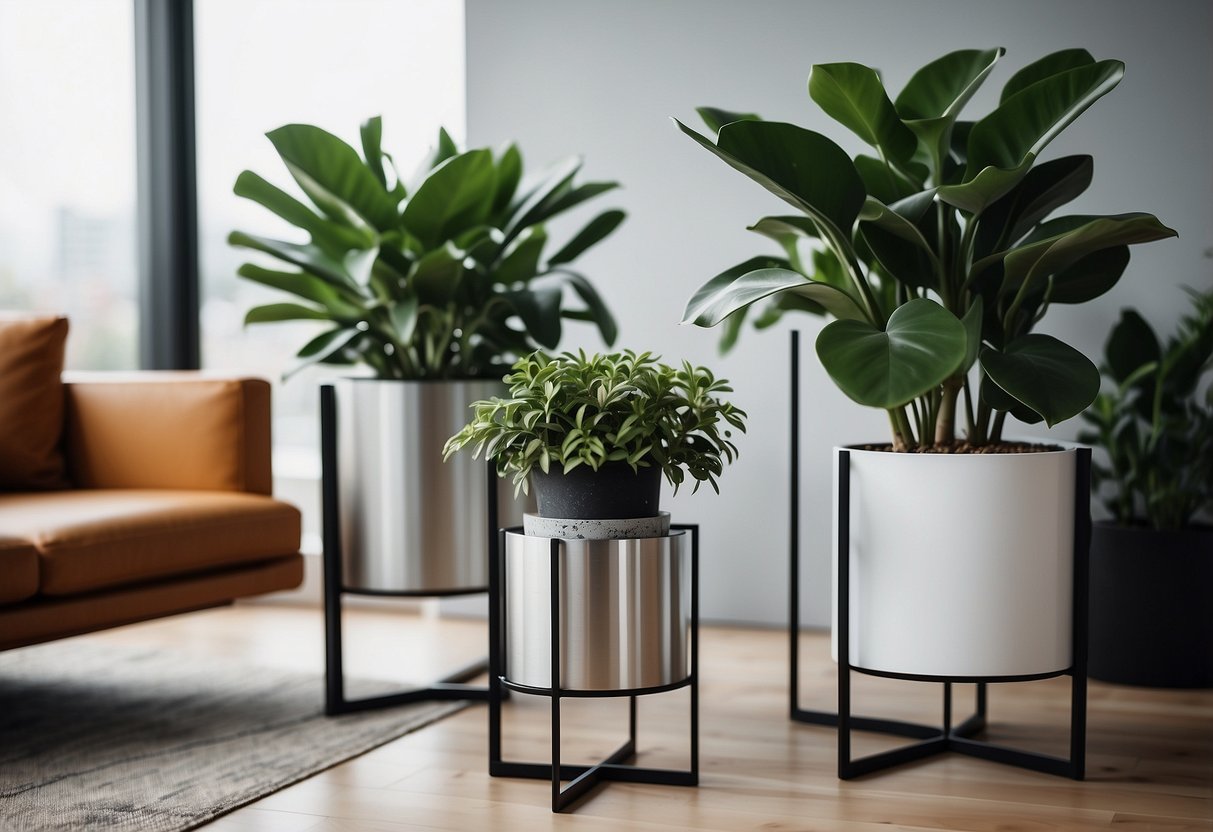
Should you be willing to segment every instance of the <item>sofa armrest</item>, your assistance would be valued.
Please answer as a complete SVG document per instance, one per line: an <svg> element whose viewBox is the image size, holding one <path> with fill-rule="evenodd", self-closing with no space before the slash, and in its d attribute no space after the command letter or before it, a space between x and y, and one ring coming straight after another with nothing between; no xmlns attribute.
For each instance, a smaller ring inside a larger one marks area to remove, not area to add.
<svg viewBox="0 0 1213 832"><path fill-rule="evenodd" d="M127 373L78 373L65 375L66 403L65 448L69 475L78 488L154 488L216 490L269 494L272 490L270 409L270 385L266 380L242 377L222 377L200 373L147 371Z"/></svg>

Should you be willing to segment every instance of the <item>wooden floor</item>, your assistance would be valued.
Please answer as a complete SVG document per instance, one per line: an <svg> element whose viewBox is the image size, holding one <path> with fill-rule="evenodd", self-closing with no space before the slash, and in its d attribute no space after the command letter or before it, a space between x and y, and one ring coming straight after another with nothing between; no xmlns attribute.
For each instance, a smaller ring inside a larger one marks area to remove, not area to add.
<svg viewBox="0 0 1213 832"><path fill-rule="evenodd" d="M401 832L405 830L672 830L813 830L940 829L997 831L1107 829L1212 830L1213 822L1213 692L1154 691L1091 683L1089 703L1088 780L1080 783L954 755L941 756L847 783L835 779L835 737L831 730L789 723L787 712L787 637L778 631L707 627L702 631L701 784L698 789L609 783L567 815L550 814L548 782L488 777L486 770L486 710L478 705L238 810L205 827L210 832ZM85 637L84 641L160 646L179 651L227 655L233 662L319 670L322 666L322 618L319 610L253 605L206 612ZM347 674L392 679L428 680L483 653L484 624L394 612L358 611L347 614ZM991 740L1063 755L1067 747L1068 678L991 688ZM640 700L640 760L647 765L686 767L686 690ZM626 732L624 701L583 699L566 708L566 761L591 760L615 748ZM938 721L940 686L855 676L856 700L860 712L926 721ZM547 700L518 696L506 706L506 752L511 758L542 760L549 749ZM805 639L803 705L832 710L835 670L828 657L828 637L815 634ZM896 744L884 738L866 737L855 747L857 755ZM972 696L961 687L958 704Z"/></svg>

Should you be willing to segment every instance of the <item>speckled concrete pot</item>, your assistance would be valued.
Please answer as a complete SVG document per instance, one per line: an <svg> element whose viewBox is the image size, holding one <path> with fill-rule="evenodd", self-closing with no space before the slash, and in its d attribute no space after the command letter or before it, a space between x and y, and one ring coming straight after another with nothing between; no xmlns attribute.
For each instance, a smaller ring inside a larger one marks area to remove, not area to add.
<svg viewBox="0 0 1213 832"><path fill-rule="evenodd" d="M662 537L669 534L670 516L668 512L660 512L658 516L620 519L597 519L551 518L529 513L524 514L524 533L529 536L538 537L584 540L606 540Z"/></svg>

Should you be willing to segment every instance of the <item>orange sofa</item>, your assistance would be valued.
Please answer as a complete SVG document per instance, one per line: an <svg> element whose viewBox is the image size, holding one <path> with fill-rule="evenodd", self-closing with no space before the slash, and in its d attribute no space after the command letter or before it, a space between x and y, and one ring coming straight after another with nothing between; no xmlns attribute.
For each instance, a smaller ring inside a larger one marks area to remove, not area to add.
<svg viewBox="0 0 1213 832"><path fill-rule="evenodd" d="M157 617L230 603L234 599L299 586L303 577L298 510L271 497L270 428L270 387L263 379L209 377L192 373L141 372L69 376L63 385L61 447L66 478L57 488L0 491L0 651ZM55 418L32 411L27 418Z"/></svg>

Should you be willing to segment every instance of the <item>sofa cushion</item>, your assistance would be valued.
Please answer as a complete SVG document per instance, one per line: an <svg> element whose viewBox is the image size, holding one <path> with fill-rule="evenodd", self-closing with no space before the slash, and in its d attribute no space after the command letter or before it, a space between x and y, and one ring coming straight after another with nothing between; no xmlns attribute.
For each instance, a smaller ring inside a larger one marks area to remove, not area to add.
<svg viewBox="0 0 1213 832"><path fill-rule="evenodd" d="M40 591L43 595L61 596L186 574L297 553L300 540L300 515L296 508L266 496L212 491L106 489L0 495L0 532L31 539L39 549Z"/></svg>
<svg viewBox="0 0 1213 832"><path fill-rule="evenodd" d="M12 317L0 315L0 490L41 490L67 487L60 443L64 422L64 394L61 378L68 324L64 317Z"/></svg>
<svg viewBox="0 0 1213 832"><path fill-rule="evenodd" d="M39 577L38 552L34 545L25 539L0 537L0 604L9 604L32 596L38 591Z"/></svg>

